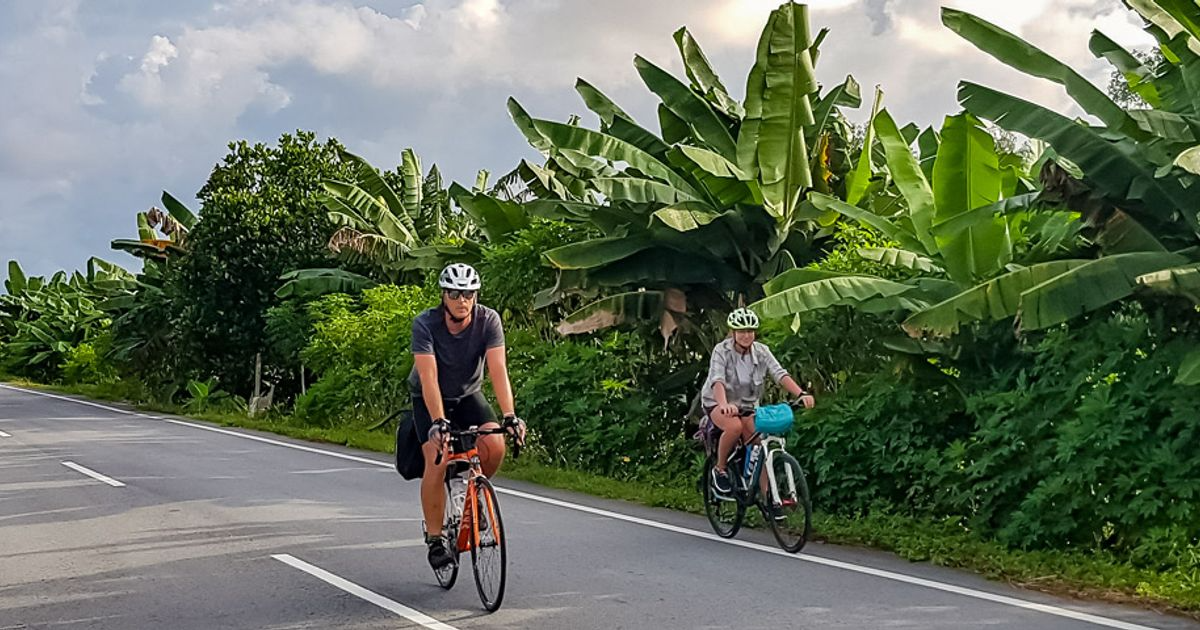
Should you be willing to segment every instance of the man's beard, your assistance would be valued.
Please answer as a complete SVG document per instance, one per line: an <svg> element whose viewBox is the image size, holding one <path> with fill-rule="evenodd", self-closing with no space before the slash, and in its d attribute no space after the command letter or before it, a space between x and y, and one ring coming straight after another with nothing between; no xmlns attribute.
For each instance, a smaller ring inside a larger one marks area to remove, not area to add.
<svg viewBox="0 0 1200 630"><path fill-rule="evenodd" d="M455 315L453 309L447 306L443 305L443 309L452 322L456 324L461 324L469 319L471 315L471 309L468 309L467 314L460 318Z"/></svg>

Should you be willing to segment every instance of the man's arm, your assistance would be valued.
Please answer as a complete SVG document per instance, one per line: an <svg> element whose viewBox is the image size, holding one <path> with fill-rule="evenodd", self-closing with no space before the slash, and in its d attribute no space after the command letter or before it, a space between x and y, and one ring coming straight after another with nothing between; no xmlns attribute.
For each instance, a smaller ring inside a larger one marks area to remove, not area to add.
<svg viewBox="0 0 1200 630"><path fill-rule="evenodd" d="M515 404L510 381L508 376L506 360L506 347L501 345L487 349L485 356L488 372L496 397L497 402L503 415L507 416L515 414Z"/></svg>
<svg viewBox="0 0 1200 630"><path fill-rule="evenodd" d="M432 420L444 419L444 407L439 387L436 360L434 354L414 354L414 365L421 383L422 397Z"/></svg>

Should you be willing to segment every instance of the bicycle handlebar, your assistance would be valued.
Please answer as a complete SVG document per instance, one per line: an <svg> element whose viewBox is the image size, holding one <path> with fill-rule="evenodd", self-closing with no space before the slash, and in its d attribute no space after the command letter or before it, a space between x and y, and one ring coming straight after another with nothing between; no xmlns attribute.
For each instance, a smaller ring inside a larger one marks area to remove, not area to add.
<svg viewBox="0 0 1200 630"><path fill-rule="evenodd" d="M738 416L744 418L755 414L757 409L756 407L739 407ZM800 399L788 400L787 403L793 410L802 410L806 409L803 403Z"/></svg>
<svg viewBox="0 0 1200 630"><path fill-rule="evenodd" d="M510 433L510 429L517 428L519 419L514 418L509 421L505 421L502 425L497 428L487 429L476 427L468 429L458 430L449 428L449 423L444 421L436 424L442 426L442 432L451 437L474 436L500 434L509 434L514 438L513 455L514 460L518 458L524 441L516 440L516 435ZM443 458L443 454L440 448L434 461L436 465L440 465Z"/></svg>

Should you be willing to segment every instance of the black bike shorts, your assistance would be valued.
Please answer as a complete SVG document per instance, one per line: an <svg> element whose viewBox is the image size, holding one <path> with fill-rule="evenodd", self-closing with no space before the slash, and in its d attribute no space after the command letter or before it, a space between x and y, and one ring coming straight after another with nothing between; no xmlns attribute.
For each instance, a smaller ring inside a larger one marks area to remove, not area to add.
<svg viewBox="0 0 1200 630"><path fill-rule="evenodd" d="M487 401L482 392L478 392L455 400L443 400L443 406L446 418L454 430L464 430L474 426L480 426L489 422L497 422L496 414ZM432 426L432 421L422 396L412 397L414 424L418 439L421 444L427 441L429 431Z"/></svg>

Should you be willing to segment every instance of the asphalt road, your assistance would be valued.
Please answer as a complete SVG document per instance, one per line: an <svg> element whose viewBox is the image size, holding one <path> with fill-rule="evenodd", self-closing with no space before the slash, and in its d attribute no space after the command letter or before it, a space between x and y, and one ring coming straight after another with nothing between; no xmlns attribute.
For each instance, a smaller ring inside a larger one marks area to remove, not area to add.
<svg viewBox="0 0 1200 630"><path fill-rule="evenodd" d="M527 628L531 629L786 628L1200 628L1200 624L1143 610L1069 600L989 582L973 574L907 562L882 552L815 544L796 557L776 550L768 533L745 532L732 542L715 538L702 517L603 500L500 480L501 502L509 539L509 583L503 607L493 615L482 612L467 565L453 591L439 589L426 563L421 535L418 485L396 476L385 456L193 422L0 386L0 628L210 629L215 628Z"/></svg>

